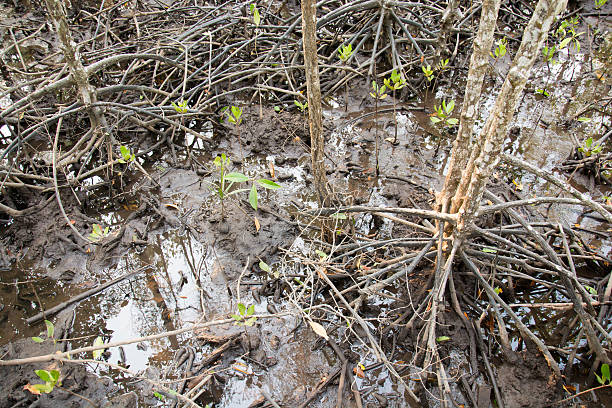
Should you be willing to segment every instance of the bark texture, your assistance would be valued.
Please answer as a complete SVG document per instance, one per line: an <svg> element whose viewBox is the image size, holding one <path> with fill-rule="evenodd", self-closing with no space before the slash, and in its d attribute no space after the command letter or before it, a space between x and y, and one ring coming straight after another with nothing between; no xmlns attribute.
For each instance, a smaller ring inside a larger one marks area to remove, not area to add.
<svg viewBox="0 0 612 408"><path fill-rule="evenodd" d="M481 92L485 76L489 68L489 53L493 43L497 19L501 0L484 0L482 8L478 33L474 41L472 53L460 119L460 123L457 135L453 144L452 153L447 172L444 187L437 200L438 211L446 212L450 207L450 199L454 196L461 179L461 171L465 169L469 159L471 150L473 129L478 113L478 109Z"/></svg>
<svg viewBox="0 0 612 408"><path fill-rule="evenodd" d="M539 0L533 15L524 31L521 44L495 103L475 146L472 150L469 162L463 171L462 177L458 188L452 200L450 212L459 214L457 229L460 232L469 228L472 224L484 192L487 181L499 160L502 147L506 137L508 125L512 119L519 99L523 91L531 70L547 37L548 32L556 17L565 9L567 0Z"/></svg>
<svg viewBox="0 0 612 408"><path fill-rule="evenodd" d="M324 140L322 132L322 116L321 95L318 64L318 59L316 43L316 2L313 0L305 0L301 1L302 15L303 37L303 44L307 89L308 108L309 118L309 125L311 140L311 156L313 177L314 185L319 204L324 204L328 197L329 193L327 184L325 167L324 162Z"/></svg>

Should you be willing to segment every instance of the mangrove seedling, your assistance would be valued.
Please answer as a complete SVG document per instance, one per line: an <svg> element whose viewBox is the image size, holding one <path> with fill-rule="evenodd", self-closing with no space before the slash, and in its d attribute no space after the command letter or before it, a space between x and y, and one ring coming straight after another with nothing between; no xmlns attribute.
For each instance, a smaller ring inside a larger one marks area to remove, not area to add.
<svg viewBox="0 0 612 408"><path fill-rule="evenodd" d="M171 102L171 104L174 108L176 112L182 114L186 113L189 109L188 102L184 100L181 100L176 103L175 102Z"/></svg>
<svg viewBox="0 0 612 408"><path fill-rule="evenodd" d="M379 141L377 120L378 114L378 100L384 100L388 95L386 92L386 84L381 87L378 85L376 81L372 81L372 91L370 94L375 100L375 119L374 117L375 125L375 174L378 178L379 172Z"/></svg>
<svg viewBox="0 0 612 408"><path fill-rule="evenodd" d="M595 9L599 9L604 6L607 2L607 0L595 0Z"/></svg>
<svg viewBox="0 0 612 408"><path fill-rule="evenodd" d="M218 180L212 183L212 188L215 194L219 197L221 204L222 218L225 218L225 199L230 196L242 192L249 191L249 202L253 209L257 211L258 201L258 197L257 186L267 189L275 190L282 186L270 180L261 178L252 180L247 176L242 173L236 172L227 173L227 168L230 163L230 159L224 153L215 158L213 163L219 171L219 176ZM235 183L247 182L252 181L253 183L251 189L232 189Z"/></svg>
<svg viewBox="0 0 612 408"><path fill-rule="evenodd" d="M238 139L240 148L241 156L241 164L243 167L244 158L243 149L241 139L241 130L240 125L242 121L242 108L235 106L225 107L221 110L222 116L223 121L223 117L227 116L227 121L235 125L238 135Z"/></svg>
<svg viewBox="0 0 612 408"><path fill-rule="evenodd" d="M122 157L118 161L121 163L129 163L134 161L135 159L135 154L126 146L121 145L123 146L120 146L120 152Z"/></svg>
<svg viewBox="0 0 612 408"><path fill-rule="evenodd" d="M426 65L428 66L422 66L422 70L424 75L428 82L431 82L434 78L434 72L430 65Z"/></svg>
<svg viewBox="0 0 612 408"><path fill-rule="evenodd" d="M297 100L294 100L294 104L297 106L300 111L300 112L304 113L308 107L308 102L303 103Z"/></svg>
<svg viewBox="0 0 612 408"><path fill-rule="evenodd" d="M272 271L272 269L267 263L262 260L260 260L259 265L260 269L277 279L279 278L280 274L278 271Z"/></svg>
<svg viewBox="0 0 612 408"><path fill-rule="evenodd" d="M406 80L394 69L391 74L389 78L384 78L384 83L386 87L392 90L393 106L393 113L395 125L395 129L394 138L391 144L397 144L397 129L398 131L396 112L396 108L395 91L403 88L406 84Z"/></svg>
<svg viewBox="0 0 612 408"><path fill-rule="evenodd" d="M601 376L599 376L596 372L595 375L599 383L602 385L608 385L612 384L612 380L610 372L610 368L609 365L604 363L601 367Z"/></svg>
<svg viewBox="0 0 612 408"><path fill-rule="evenodd" d="M434 105L435 112L431 115L430 119L433 125L441 124L447 127L451 127L457 125L459 121L458 119L450 117L454 109L455 105L455 101L451 100L447 105L446 100L443 100L441 105L439 106Z"/></svg>
<svg viewBox="0 0 612 408"><path fill-rule="evenodd" d="M53 369L51 370L35 370L36 375L45 383L43 384L28 384L23 388L36 395L40 395L43 393L51 393L56 385L59 386L61 385L60 381L60 371Z"/></svg>
<svg viewBox="0 0 612 408"><path fill-rule="evenodd" d="M496 61L506 55L507 51L507 40L505 37L496 41L495 44L496 46L494 52L490 52L491 57Z"/></svg>
<svg viewBox="0 0 612 408"><path fill-rule="evenodd" d="M46 338L48 339L52 339L55 344L54 333L54 326L52 322L48 320L44 320L46 328ZM45 341L46 340L38 336L35 337L32 337L32 340L37 343L41 343Z"/></svg>
<svg viewBox="0 0 612 408"><path fill-rule="evenodd" d="M553 58L556 51L556 46L550 46L552 47L545 46L542 51L544 59L545 60L547 64L551 64L554 65L558 62Z"/></svg>
<svg viewBox="0 0 612 408"><path fill-rule="evenodd" d="M255 310L255 306L251 304L248 308L242 303L238 303L238 314L232 314L231 316L235 321L234 325L243 326L253 326L257 319L257 317L253 316Z"/></svg>
<svg viewBox="0 0 612 408"><path fill-rule="evenodd" d="M590 138L587 138L582 146L578 148L578 151L582 153L587 157L589 157L594 154L598 154L602 152L602 146L599 144L594 144L594 141L592 137L588 137Z"/></svg>
<svg viewBox="0 0 612 408"><path fill-rule="evenodd" d="M261 20L260 14L255 4L253 3L251 4L250 5L250 11L253 16L253 21L257 28L258 27L259 27Z"/></svg>
<svg viewBox="0 0 612 408"><path fill-rule="evenodd" d="M342 45L339 50L339 57L343 64L346 64L353 53L352 44L349 43L348 45ZM348 79L347 81L348 72L345 71L344 77L345 81L345 112L348 108Z"/></svg>
<svg viewBox="0 0 612 408"><path fill-rule="evenodd" d="M93 242L97 242L106 237L109 235L109 228L108 226L103 229L102 228L100 224L93 224L92 227L92 231L89 235L88 238Z"/></svg>

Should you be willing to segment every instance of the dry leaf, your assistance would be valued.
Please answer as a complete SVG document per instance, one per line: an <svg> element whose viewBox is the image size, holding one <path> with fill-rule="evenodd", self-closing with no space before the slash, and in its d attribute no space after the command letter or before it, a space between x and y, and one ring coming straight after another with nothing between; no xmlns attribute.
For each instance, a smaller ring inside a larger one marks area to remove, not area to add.
<svg viewBox="0 0 612 408"><path fill-rule="evenodd" d="M254 218L254 222L255 226L257 232L259 232L260 228L260 224L258 219L256 218L258 217L252 217Z"/></svg>
<svg viewBox="0 0 612 408"><path fill-rule="evenodd" d="M274 163L270 161L269 163L268 161L269 167L269 172L271 177L274 178L275 178L275 174Z"/></svg>
<svg viewBox="0 0 612 408"><path fill-rule="evenodd" d="M355 367L354 367L353 371L356 376L363 379L364 377L365 379L365 374L361 367L357 366Z"/></svg>
<svg viewBox="0 0 612 408"><path fill-rule="evenodd" d="M318 335L322 337L326 340L330 339L329 338L325 329L322 325L313 321L309 321L309 323L314 332Z"/></svg>

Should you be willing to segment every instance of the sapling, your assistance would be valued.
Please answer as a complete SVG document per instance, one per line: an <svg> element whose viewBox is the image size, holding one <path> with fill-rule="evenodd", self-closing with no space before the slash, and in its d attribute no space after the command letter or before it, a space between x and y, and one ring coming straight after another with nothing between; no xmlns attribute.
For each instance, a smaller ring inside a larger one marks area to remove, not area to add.
<svg viewBox="0 0 612 408"><path fill-rule="evenodd" d="M226 107L221 110L222 116L222 120L225 115L227 115L227 121L235 125L238 133L238 138L241 154L241 163L242 169L244 166L244 157L242 144L241 139L241 130L240 125L242 121L242 108L235 106Z"/></svg>
<svg viewBox="0 0 612 408"><path fill-rule="evenodd" d="M386 87L392 90L393 106L393 114L394 118L395 128L394 138L392 144L397 144L397 138L398 126L396 114L396 106L395 91L403 88L406 84L406 80L394 69L392 72L390 77L384 79L384 83Z"/></svg>
<svg viewBox="0 0 612 408"><path fill-rule="evenodd" d="M40 395L43 393L47 394L52 392L55 386L61 386L60 377L60 371L55 369L49 370L35 370L36 375L43 381L46 383L42 384L28 384L23 388L36 395Z"/></svg>
<svg viewBox="0 0 612 408"><path fill-rule="evenodd" d="M422 66L422 70L424 75L428 82L431 82L434 78L434 72L430 65L426 65L428 66Z"/></svg>
<svg viewBox="0 0 612 408"><path fill-rule="evenodd" d="M349 58L352 56L353 52L352 48L352 44L347 44L349 45L342 45L339 51L339 57L343 64L346 64ZM345 71L345 112L347 111L348 107L348 82L347 80L348 72Z"/></svg>
<svg viewBox="0 0 612 408"><path fill-rule="evenodd" d="M440 106L434 105L435 112L431 114L430 119L433 125L441 124L447 127L451 127L457 125L459 121L455 118L451 118L452 113L455 107L455 101L451 100L448 104L445 99Z"/></svg>
<svg viewBox="0 0 612 408"><path fill-rule="evenodd" d="M380 87L374 79L372 82L372 88L373 92L370 92L370 96L372 96L375 100L375 162L375 174L378 178L379 172L379 141L377 120L378 112L378 100L385 99L388 95L386 92L386 84Z"/></svg>

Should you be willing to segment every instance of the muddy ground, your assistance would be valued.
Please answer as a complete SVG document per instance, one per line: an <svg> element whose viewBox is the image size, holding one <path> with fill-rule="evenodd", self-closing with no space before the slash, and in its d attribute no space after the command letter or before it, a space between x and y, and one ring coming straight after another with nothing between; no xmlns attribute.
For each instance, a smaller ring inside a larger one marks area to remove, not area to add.
<svg viewBox="0 0 612 408"><path fill-rule="evenodd" d="M261 259L279 270L289 263L284 249L306 247L304 242L324 238L309 230L299 211L316 206L310 183L309 139L303 115L289 104L280 108L252 106L245 109L240 138L233 126L205 120L212 137L205 142L182 135L175 141L176 151L159 151L141 162L154 182L126 163L118 167L112 191L107 184L84 196L65 194L63 205L79 230L90 230L93 223L111 226L111 234L98 245L83 245L66 224L54 201L33 215L15 219L3 218L0 239L0 327L2 360L46 354L92 344L97 335L109 342L173 330L194 322L225 318L236 310L239 297L259 313L292 312L288 289L258 266ZM156 385L186 375L194 377L184 385L186 393L211 366L216 367L198 404L225 407L267 406L260 390L266 390L283 407L297 407L342 364L334 350L323 342L298 316L289 314L243 329L229 324L193 334L189 333L106 351L102 360L129 368L131 375L100 364L33 364L0 368L0 407L89 407L171 406L176 398ZM430 208L434 192L440 188L453 134L431 127L429 120L434 91L413 100L399 100L395 118L390 103L379 107L381 114L375 122L366 83L358 80L352 84L346 113L342 93L325 110L328 177L345 204ZM525 95L509 150L551 169L574 151L569 133L591 131L586 127L564 127L552 120L560 112L571 112L580 93L587 98L609 94L609 83L579 76L583 60L574 79L562 83L551 92L558 96L556 108L531 93ZM503 354L489 337L490 357L506 407L548 407L570 395L561 383L555 383L545 362L532 344L522 342L518 333L511 333L513 349ZM408 407L405 388L397 384L360 341L339 339L339 346L351 365L363 364L365 373L354 380L367 407ZM231 157L233 170L277 181L282 189L260 193L259 211L252 211L244 193L228 200L223 218L219 200L209 188L216 176L212 160L223 152ZM450 308L442 314L440 335L452 339L440 347L452 377L470 376L474 381L478 407L495 406L493 393L483 374L466 372L471 340ZM30 339L45 331L44 323L28 325L24 319L112 278L140 268L144 271L49 318L55 325L55 338L37 344ZM376 298L361 308L366 317L397 319L402 296L421 293L432 271L431 266L418 269L406 288L395 288L394 299ZM383 349L397 364L410 359L417 330L390 330L381 334ZM418 233L378 217L358 217L355 227L365 236L392 237ZM62 386L48 395L34 396L22 387L39 381L33 370L58 368L62 374ZM499 173L498 189L515 198L549 189L525 175L523 192L513 187L516 173ZM373 162L376 123L382 139L392 138L397 122L399 143L382 142L380 179L375 177ZM554 406L607 406L610 390ZM307 407L335 407L337 378ZM12 203L23 207L40 202L38 193L14 189L9 196ZM595 196L609 194L609 188L593 184L587 175L576 174L580 187ZM459 67L441 88L459 101L463 89L456 84L463 72ZM416 387L423 406L438 407L435 387ZM585 367L577 365L569 385L581 391L587 387ZM606 256L610 256L610 240L603 235L588 238ZM213 362L205 358L227 340L231 346ZM576 208L558 214L571 222L583 220ZM473 281L458 279L460 293L473 291ZM459 404L471 404L458 387L452 390ZM587 226L605 232L609 226L589 220ZM346 407L358 406L349 391L343 400ZM138 147L143 150L156 142L151 138ZM560 320L552 313L543 326ZM421 382L433 384L435 378L420 378ZM183 386L177 381L170 383L174 389ZM497 82L493 74L490 89ZM522 294L532 296L529 287Z"/></svg>

